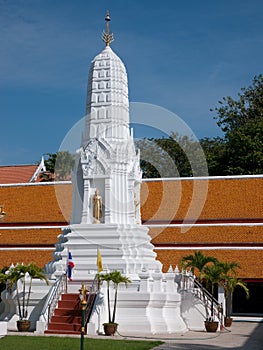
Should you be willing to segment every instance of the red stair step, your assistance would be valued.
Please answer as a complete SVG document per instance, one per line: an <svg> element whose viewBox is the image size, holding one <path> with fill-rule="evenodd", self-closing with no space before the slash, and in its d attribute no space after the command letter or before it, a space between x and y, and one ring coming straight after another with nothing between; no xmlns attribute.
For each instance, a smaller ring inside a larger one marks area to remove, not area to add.
<svg viewBox="0 0 263 350"><path fill-rule="evenodd" d="M81 327L81 306L79 298L79 294L69 293L71 294L62 294L61 299L58 303L57 307L54 312L54 314L48 326L48 330L45 331L45 334L66 334L79 335Z"/></svg>
<svg viewBox="0 0 263 350"><path fill-rule="evenodd" d="M81 321L81 316L74 316L70 315L66 316L55 316L55 314L52 318L52 322L59 323L79 323L80 325Z"/></svg>
<svg viewBox="0 0 263 350"><path fill-rule="evenodd" d="M63 334L76 335L80 335L81 332L68 331L58 330L47 330L46 329L45 334Z"/></svg>
<svg viewBox="0 0 263 350"><path fill-rule="evenodd" d="M81 316L81 310L75 309L59 308L57 309L55 309L54 314L56 316Z"/></svg>
<svg viewBox="0 0 263 350"><path fill-rule="evenodd" d="M79 294L67 293L69 294L62 294L62 300L75 300L76 302L79 301Z"/></svg>
<svg viewBox="0 0 263 350"><path fill-rule="evenodd" d="M77 309L81 309L81 305L80 303L75 301L76 300L60 300L58 303L58 308L62 308Z"/></svg>
<svg viewBox="0 0 263 350"><path fill-rule="evenodd" d="M71 331L80 332L81 324L77 324L71 323L70 324L64 323L57 323L51 322L48 329L51 330L57 330L62 331L60 330L67 331Z"/></svg>

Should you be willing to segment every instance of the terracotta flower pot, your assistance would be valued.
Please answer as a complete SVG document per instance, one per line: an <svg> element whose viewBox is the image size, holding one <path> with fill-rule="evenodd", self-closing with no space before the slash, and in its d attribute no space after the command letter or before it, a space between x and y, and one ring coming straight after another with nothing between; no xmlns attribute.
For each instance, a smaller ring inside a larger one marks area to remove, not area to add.
<svg viewBox="0 0 263 350"><path fill-rule="evenodd" d="M117 323L105 323L103 324L104 328L104 331L105 335L109 336L113 336L115 333L117 329L118 325Z"/></svg>
<svg viewBox="0 0 263 350"><path fill-rule="evenodd" d="M216 332L218 328L218 323L220 322L214 321L205 321L205 327L207 332Z"/></svg>
<svg viewBox="0 0 263 350"><path fill-rule="evenodd" d="M230 317L225 317L224 319L224 323L225 327L231 327L233 319Z"/></svg>
<svg viewBox="0 0 263 350"><path fill-rule="evenodd" d="M17 323L17 327L18 331L24 332L29 331L31 323L30 320L18 320Z"/></svg>

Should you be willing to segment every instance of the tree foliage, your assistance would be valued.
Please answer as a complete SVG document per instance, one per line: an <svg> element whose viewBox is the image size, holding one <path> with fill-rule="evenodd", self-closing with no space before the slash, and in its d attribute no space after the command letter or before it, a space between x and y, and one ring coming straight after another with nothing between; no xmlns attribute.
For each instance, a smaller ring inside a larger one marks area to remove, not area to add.
<svg viewBox="0 0 263 350"><path fill-rule="evenodd" d="M215 257L209 256L204 255L201 251L195 251L193 255L189 255L185 256L181 259L181 264L184 269L186 269L190 267L194 275L195 271L195 269L197 269L199 274L198 276L199 278L204 268L207 264L211 263L215 264L217 261L217 259Z"/></svg>
<svg viewBox="0 0 263 350"><path fill-rule="evenodd" d="M10 288L15 288L16 292L16 296L19 314L19 319L24 320L28 318L28 312L29 302L31 294L32 288L32 283L33 279L39 279L45 281L47 285L49 283L44 271L37 266L33 263L26 265L22 263L10 268L4 273L0 273L0 283L4 283ZM22 291L19 290L18 285L18 281L22 281Z"/></svg>
<svg viewBox="0 0 263 350"><path fill-rule="evenodd" d="M136 142L136 146L141 150L141 166L144 178L160 178L175 177L204 176L208 174L204 153L198 141L192 139L186 135L182 136L177 133L172 132L169 138L147 139L140 140Z"/></svg>
<svg viewBox="0 0 263 350"><path fill-rule="evenodd" d="M215 118L219 127L221 128L224 134L223 138L200 140L207 158L210 175L231 175L254 174L262 174L263 170L263 152L262 150L263 142L262 138L263 134L263 76L259 75L254 77L251 85L247 88L242 88L236 100L229 96L224 98L219 102L219 106L212 111L216 112Z"/></svg>
<svg viewBox="0 0 263 350"><path fill-rule="evenodd" d="M117 306L118 291L118 287L120 283L124 283L127 287L128 283L131 283L131 280L127 277L123 275L122 275L120 271L115 270L105 274L103 273L102 273L98 275L100 280L105 281L107 285L107 291L108 311L108 323L115 323L116 312ZM112 281L115 290L114 297L114 304L112 313L111 314L110 299L110 285Z"/></svg>
<svg viewBox="0 0 263 350"><path fill-rule="evenodd" d="M245 282L241 279L237 277L236 269L241 268L239 264L235 261L230 262L220 261L212 256L207 256L200 251L196 251L193 255L189 255L185 256L181 259L181 266L185 269L190 268L194 274L196 268L199 273L198 277L201 282L205 283L206 287L210 289L213 296L214 294L214 289L216 285L223 287L226 301L226 317L230 317L232 312L232 304L233 294L234 290L238 287L242 288L245 292L247 297L249 297L249 291L247 287ZM214 314L213 299L212 300L210 314L212 318Z"/></svg>
<svg viewBox="0 0 263 350"><path fill-rule="evenodd" d="M223 133L223 137L209 138L203 138L199 142L187 136L181 136L176 133L171 133L170 138L144 139L136 142L137 147L141 150L141 166L144 178L201 176L214 175L230 175L263 174L263 75L254 76L251 86L247 88L242 88L236 99L229 96L222 98L217 107L211 110L215 113L214 117ZM204 151L204 156L200 148Z"/></svg>
<svg viewBox="0 0 263 350"><path fill-rule="evenodd" d="M54 174L55 180L58 181L62 181L69 180L70 178L71 172L73 168L75 160L73 155L70 152L66 151L60 151L54 154L49 153L47 154L48 158L45 160L45 164L47 171L53 174Z"/></svg>

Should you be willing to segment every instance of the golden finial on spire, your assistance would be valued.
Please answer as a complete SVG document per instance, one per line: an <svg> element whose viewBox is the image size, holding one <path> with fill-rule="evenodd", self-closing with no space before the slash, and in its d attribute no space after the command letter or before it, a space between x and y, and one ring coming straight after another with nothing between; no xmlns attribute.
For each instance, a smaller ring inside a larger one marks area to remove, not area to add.
<svg viewBox="0 0 263 350"><path fill-rule="evenodd" d="M105 17L106 25L106 31L103 31L102 35L102 39L106 44L106 46L109 46L111 42L115 41L114 40L113 33L111 33L109 29L110 15L108 10Z"/></svg>

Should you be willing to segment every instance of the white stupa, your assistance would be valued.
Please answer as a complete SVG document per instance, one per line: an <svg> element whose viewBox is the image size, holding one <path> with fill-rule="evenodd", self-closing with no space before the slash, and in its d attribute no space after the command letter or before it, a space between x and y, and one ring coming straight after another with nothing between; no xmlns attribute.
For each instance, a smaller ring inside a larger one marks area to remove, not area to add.
<svg viewBox="0 0 263 350"><path fill-rule="evenodd" d="M176 268L174 272L171 267L166 273L162 273L162 265L156 258L147 228L141 224L140 209L140 187L142 175L139 164L139 155L135 150L133 138L129 128L129 108L127 74L123 63L109 46L114 37L109 31L109 15L106 14L106 31L102 35L107 47L93 59L90 69L87 96L87 110L86 121L80 148L76 153L76 160L73 175L73 201L71 223L60 236L54 254L54 260L46 265L46 271L52 285L56 278L66 273L69 251L71 253L75 266L73 270L72 281L68 282L67 291L78 293L80 284L93 280L97 272L97 253L100 248L104 270L119 270L133 281L128 288L120 289L118 293L118 307L115 320L119 323L119 330L122 335L143 335L181 333L191 329L203 329L203 321L200 315L205 313L204 305L195 297L192 279L184 281L181 295L178 290L182 276ZM36 333L42 333L47 329L50 307L42 309L44 297L50 298L55 295L43 289L43 285L36 284L33 288L34 299L30 306L30 317L36 321ZM108 320L106 290L105 282L101 288L98 300L102 300L95 309L88 324L88 334L100 334L101 325ZM8 319L8 329L13 330L18 317L15 312L16 308L16 293L6 294L3 320Z"/></svg>
<svg viewBox="0 0 263 350"><path fill-rule="evenodd" d="M61 236L55 255L59 260L52 264L54 269L53 274L59 274L67 258L67 251L71 252L75 265L73 279L80 280L96 273L97 250L100 249L104 267L108 270L119 270L128 276L136 277L143 267L152 270L161 270L162 266L160 262L156 260L156 256L148 234L148 228L141 225L140 204L140 187L142 176L139 163L140 159L139 153L135 151L133 136L129 126L129 108L127 75L125 67L120 58L111 49L110 44L113 40L113 35L109 30L109 14L106 18L106 32L103 32L103 37L106 47L93 60L90 68L87 93L85 129L81 141L81 148L77 150L75 168L73 175L73 195L71 223L68 229Z"/></svg>

